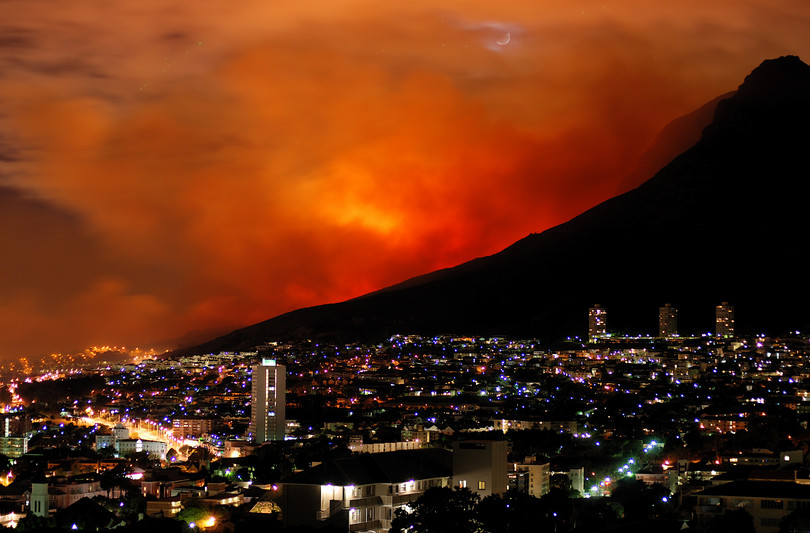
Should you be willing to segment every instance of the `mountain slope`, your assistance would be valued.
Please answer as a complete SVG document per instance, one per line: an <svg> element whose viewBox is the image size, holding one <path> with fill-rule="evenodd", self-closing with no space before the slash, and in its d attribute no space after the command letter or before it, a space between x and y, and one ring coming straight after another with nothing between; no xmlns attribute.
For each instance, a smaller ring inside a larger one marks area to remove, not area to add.
<svg viewBox="0 0 810 533"><path fill-rule="evenodd" d="M716 108L719 102L732 96L734 92L728 92L705 104L696 110L680 117L668 123L656 137L649 149L641 155L635 168L625 177L617 188L617 194L626 192L641 185L678 155L690 148L700 140L703 129L712 122Z"/></svg>
<svg viewBox="0 0 810 533"><path fill-rule="evenodd" d="M701 140L636 189L601 204L566 223L539 234L530 235L497 254L436 272L342 303L301 309L237 331L184 352L245 349L270 339L311 338L352 340L382 338L395 332L499 334L549 338L586 333L587 307L598 302L609 310L609 329L654 333L658 307L668 301L679 308L680 331L712 331L714 306L725 300L737 306L738 329L774 332L807 326L810 318L804 302L808 295L804 250L809 223L806 214L810 172L806 151L810 137L810 68L794 56L764 61L746 79L733 96L720 102Z"/></svg>

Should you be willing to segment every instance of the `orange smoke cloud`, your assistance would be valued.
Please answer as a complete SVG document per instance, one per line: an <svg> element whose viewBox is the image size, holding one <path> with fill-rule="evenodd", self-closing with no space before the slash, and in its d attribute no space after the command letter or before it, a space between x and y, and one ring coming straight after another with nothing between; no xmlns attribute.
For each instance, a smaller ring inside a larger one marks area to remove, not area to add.
<svg viewBox="0 0 810 533"><path fill-rule="evenodd" d="M542 7L531 1L469 8L451 3L441 13L418 3L387 7L360 1L331 2L316 12L299 4L246 2L230 13L213 0L203 9L154 15L159 4L143 3L137 12L119 10L54 13L35 3L10 0L20 19L11 29L16 56L0 55L0 62L18 75L0 91L1 100L12 103L0 131L14 134L14 157L6 157L4 184L40 202L14 219L23 230L3 236L7 249L22 250L29 226L43 208L70 219L76 254L82 254L83 271L53 269L19 287L0 280L0 319L20 326L0 333L0 356L84 346L154 341L179 336L192 329L239 327L298 307L346 299L429 271L495 252L529 233L560 223L611 195L651 138L667 121L736 86L762 58L803 51L777 23L796 27L797 2L766 6L774 23L740 39L765 8L757 2L706 6L694 1L676 13L627 0L609 8L588 1L579 9ZM65 263L72 255L42 245L25 257ZM43 244L59 224L33 234ZM362 11L362 21L346 15Z"/></svg>

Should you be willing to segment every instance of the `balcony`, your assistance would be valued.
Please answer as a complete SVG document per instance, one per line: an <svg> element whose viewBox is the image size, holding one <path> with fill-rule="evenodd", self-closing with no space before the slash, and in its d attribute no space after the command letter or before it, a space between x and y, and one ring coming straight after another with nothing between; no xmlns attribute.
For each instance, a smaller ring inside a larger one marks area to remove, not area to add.
<svg viewBox="0 0 810 533"><path fill-rule="evenodd" d="M369 496L369 497L354 499L350 500L348 507L353 508L374 507L386 505L391 506L392 496Z"/></svg>
<svg viewBox="0 0 810 533"><path fill-rule="evenodd" d="M382 529L383 525L381 520L373 520L369 521L363 522L349 525L349 531L352 532L358 531L377 530ZM388 528L385 529L390 529L390 521L384 521L389 523Z"/></svg>

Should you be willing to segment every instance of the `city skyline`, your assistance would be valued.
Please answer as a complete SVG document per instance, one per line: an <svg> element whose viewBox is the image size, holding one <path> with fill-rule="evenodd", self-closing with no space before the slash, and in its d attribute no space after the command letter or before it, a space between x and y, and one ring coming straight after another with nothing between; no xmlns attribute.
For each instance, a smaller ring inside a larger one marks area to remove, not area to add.
<svg viewBox="0 0 810 533"><path fill-rule="evenodd" d="M624 335L631 337L638 336L651 336L650 332L618 332L610 329L608 318L608 308L596 303L588 309L588 342L594 342L617 335L620 337ZM713 328L710 328L707 321L705 330L691 332L691 335L704 336L708 333L721 338L731 339L735 337L735 307L727 302L723 302L715 307L714 322ZM663 339L671 339L679 337L678 322L678 306L667 303L658 308L658 322L657 337Z"/></svg>
<svg viewBox="0 0 810 533"><path fill-rule="evenodd" d="M0 270L0 358L8 359L99 345L141 345L175 339L191 331L201 338L265 319L296 308L346 299L428 272L497 251L520 238L562 222L617 192L659 130L673 119L732 89L763 59L787 54L810 55L802 35L804 6L798 2L657 6L631 1L554 8L527 2L472 7L453 3L440 12L423 2L385 6L349 0L317 10L310 6L244 4L237 9L219 2L166 12L158 4L142 3L136 12L117 5L78 4L70 9L14 0L5 4L2 97L5 105L0 124L0 202L3 208L2 244L9 258Z"/></svg>

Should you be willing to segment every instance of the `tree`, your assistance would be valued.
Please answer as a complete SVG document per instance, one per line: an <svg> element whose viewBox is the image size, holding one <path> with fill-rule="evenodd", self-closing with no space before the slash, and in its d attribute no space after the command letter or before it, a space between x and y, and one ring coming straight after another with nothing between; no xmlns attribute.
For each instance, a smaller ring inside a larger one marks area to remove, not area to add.
<svg viewBox="0 0 810 533"><path fill-rule="evenodd" d="M139 520L141 514L145 512L146 506L146 499L143 495L140 490L136 488L132 488L128 492L125 498L125 504L121 511L121 515L131 521L135 521Z"/></svg>
<svg viewBox="0 0 810 533"><path fill-rule="evenodd" d="M804 509L797 509L784 517L780 523L780 527L777 533L792 533L798 531L810 531L810 510Z"/></svg>
<svg viewBox="0 0 810 533"><path fill-rule="evenodd" d="M627 517L631 519L640 520L652 518L659 518L672 512L672 505L667 501L670 493L667 488L659 484L648 485L644 481L627 478L623 478L616 481L611 496L621 504Z"/></svg>
<svg viewBox="0 0 810 533"><path fill-rule="evenodd" d="M5 455L0 454L0 472L9 472L13 465L12 459Z"/></svg>
<svg viewBox="0 0 810 533"><path fill-rule="evenodd" d="M185 507L175 515L175 519L184 521L188 524L201 524L212 514L208 510L200 506L193 506L189 507Z"/></svg>
<svg viewBox="0 0 810 533"><path fill-rule="evenodd" d="M554 474L550 476L550 490L555 491L562 496L572 498L580 497L579 491L573 489L573 485L568 475L559 473L561 474Z"/></svg>
<svg viewBox="0 0 810 533"><path fill-rule="evenodd" d="M31 514L28 514L19 521L16 528L16 531L30 531L34 532L47 530L56 528L56 519L50 516L46 517L42 517Z"/></svg>
<svg viewBox="0 0 810 533"><path fill-rule="evenodd" d="M624 517L624 509L622 505L613 501L609 501L605 498L595 498L593 499L583 499L578 502L576 513L576 525L578 531L597 531L607 529L617 524Z"/></svg>
<svg viewBox="0 0 810 533"><path fill-rule="evenodd" d="M147 452L140 451L142 452L134 452L127 454L127 458L129 459L132 464L144 470L152 469L159 461L150 456Z"/></svg>
<svg viewBox="0 0 810 533"><path fill-rule="evenodd" d="M13 399L13 397L8 387L2 387L0 390L0 405L7 405L11 403Z"/></svg>
<svg viewBox="0 0 810 533"><path fill-rule="evenodd" d="M481 531L487 533L535 533L540 525L546 524L548 528L553 529L554 516L547 503L526 493L511 490L503 495L491 495L484 498L477 506L476 513Z"/></svg>
<svg viewBox="0 0 810 533"><path fill-rule="evenodd" d="M172 463L177 461L178 457L178 453L174 448L170 448L167 452L166 454L166 458L167 462Z"/></svg>
<svg viewBox="0 0 810 533"><path fill-rule="evenodd" d="M474 533L478 531L478 525L475 516L475 510L480 498L467 488L459 489L452 489L448 487L434 487L429 489L419 497L416 501L404 508L397 509L395 517L392 522L391 533Z"/></svg>
<svg viewBox="0 0 810 533"><path fill-rule="evenodd" d="M100 484L102 489L106 491L106 498L115 497L117 492L119 496L133 487L132 481L126 477L127 471L121 464L112 469L105 470L100 476Z"/></svg>

